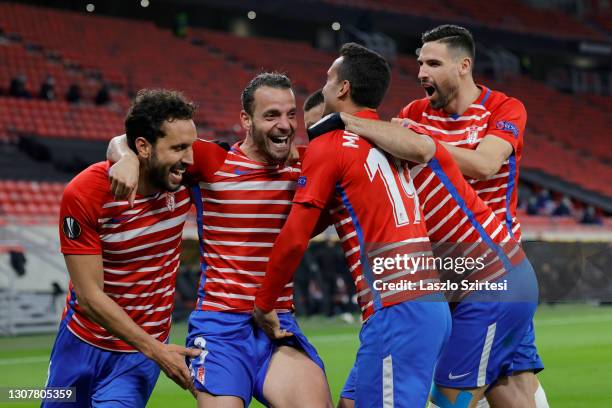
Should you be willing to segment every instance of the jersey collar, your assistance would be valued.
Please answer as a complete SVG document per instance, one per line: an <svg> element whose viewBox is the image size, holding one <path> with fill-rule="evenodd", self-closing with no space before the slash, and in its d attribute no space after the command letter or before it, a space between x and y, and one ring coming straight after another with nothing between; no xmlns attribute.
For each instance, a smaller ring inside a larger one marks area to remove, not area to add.
<svg viewBox="0 0 612 408"><path fill-rule="evenodd" d="M477 87L481 89L481 92L479 96L473 104L480 105L484 106L491 94L491 90L483 85L477 83Z"/></svg>

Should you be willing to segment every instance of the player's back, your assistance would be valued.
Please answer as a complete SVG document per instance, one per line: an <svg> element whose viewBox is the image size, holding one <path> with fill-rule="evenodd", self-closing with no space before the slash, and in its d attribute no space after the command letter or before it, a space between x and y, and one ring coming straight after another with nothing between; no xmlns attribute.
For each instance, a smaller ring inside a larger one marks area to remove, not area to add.
<svg viewBox="0 0 612 408"><path fill-rule="evenodd" d="M104 277L104 292L116 302L138 324L150 334L161 341L165 341L169 333L183 227L191 202L188 191L185 187L181 187L175 192L160 192L147 197L137 196L133 208L125 201L115 201L111 193L108 178L109 162L101 162L91 166L75 177L68 185L63 193L60 217L60 232L62 252L67 255L102 255ZM74 334L91 344L110 350L133 351L132 347L113 336L86 316L81 309L71 283L64 316L67 320L68 327Z"/></svg>
<svg viewBox="0 0 612 408"><path fill-rule="evenodd" d="M441 109L433 109L426 98L413 101L400 112L399 116L419 123L437 140L459 147L475 150L486 135L496 135L512 145L513 151L509 158L502 165L496 174L483 181L466 177L479 196L512 231L514 236L519 240L521 235L520 225L516 217L518 170L518 164L521 158L523 146L523 135L526 119L525 108L521 102L502 93L480 86L482 90L480 97L461 115L452 115Z"/></svg>
<svg viewBox="0 0 612 408"><path fill-rule="evenodd" d="M423 210L424 218L435 256L440 259L460 260L463 264L467 259L480 260L478 267L467 268L463 265L447 274L440 270L443 279L447 277L456 277L483 281L494 280L503 276L509 268L518 264L525 259L524 253L505 225L485 203L466 180L450 154L440 143L436 141L436 153L428 163L412 166L411 172ZM471 275L465 272L473 269Z"/></svg>
<svg viewBox="0 0 612 408"><path fill-rule="evenodd" d="M337 130L323 135L313 140L307 150L302 174L294 202L317 206L323 209L334 200L342 202L344 208L336 213L337 217L347 214L343 219L336 219L335 224L340 236L346 237L345 246L355 241L354 236L347 228L354 228L358 246L345 249L345 255L354 256L347 259L357 287L363 286L362 278L368 285L357 295L372 297L359 300L362 308L386 306L427 294L416 290L381 289L380 283L415 282L437 278L437 271L431 269L411 268L412 263L394 262L398 258L421 258L432 254L418 200L406 163L392 157L359 136L342 130ZM377 113L366 110L356 115L378 120ZM389 260L386 267L376 268L375 263L385 259Z"/></svg>

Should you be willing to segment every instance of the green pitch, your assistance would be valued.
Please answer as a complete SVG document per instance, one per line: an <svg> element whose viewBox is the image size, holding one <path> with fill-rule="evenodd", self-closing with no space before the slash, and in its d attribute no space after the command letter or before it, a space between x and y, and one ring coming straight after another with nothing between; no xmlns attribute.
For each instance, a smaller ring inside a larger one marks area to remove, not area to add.
<svg viewBox="0 0 612 408"><path fill-rule="evenodd" d="M547 369L539 377L546 390L551 408L612 407L612 394L610 370L612 366L612 308L595 307L583 305L563 305L554 307L540 307L536 317L537 344ZM0 387L39 387L44 384L47 371L48 359L54 336L46 335L11 338L0 338ZM352 364L358 344L357 336L359 325L348 325L339 321L315 318L301 321L301 326L317 348L326 365L331 388L335 401ZM162 374L149 403L149 407L195 407L195 402L191 396L181 390ZM186 329L185 324L177 324L173 331L172 342L182 344ZM36 403L0 403L1 407L38 407ZM262 407L254 402L250 407Z"/></svg>

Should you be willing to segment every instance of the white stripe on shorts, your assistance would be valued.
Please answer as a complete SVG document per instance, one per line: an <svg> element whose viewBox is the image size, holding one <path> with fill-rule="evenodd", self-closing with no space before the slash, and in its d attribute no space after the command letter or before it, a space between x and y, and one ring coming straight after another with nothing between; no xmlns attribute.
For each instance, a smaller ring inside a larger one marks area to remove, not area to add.
<svg viewBox="0 0 612 408"><path fill-rule="evenodd" d="M393 379L393 375L392 356L390 355L383 359L383 379L382 377L383 385L383 408L394 408L394 398Z"/></svg>
<svg viewBox="0 0 612 408"><path fill-rule="evenodd" d="M488 326L487 332L481 357L479 366L477 382L477 387L481 387L486 385L486 375L490 354L491 349L495 335L496 329L496 322Z"/></svg>

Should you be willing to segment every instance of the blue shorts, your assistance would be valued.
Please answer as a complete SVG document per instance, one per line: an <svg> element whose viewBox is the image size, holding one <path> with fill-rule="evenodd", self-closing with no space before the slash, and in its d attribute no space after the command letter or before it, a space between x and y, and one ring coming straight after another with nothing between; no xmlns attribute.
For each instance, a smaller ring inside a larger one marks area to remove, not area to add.
<svg viewBox="0 0 612 408"><path fill-rule="evenodd" d="M510 366L501 376L508 376L513 374L516 372L527 371L531 371L537 374L544 369L543 363L538 353L535 343L535 332L532 320L529 325L523 337L523 338L516 351Z"/></svg>
<svg viewBox="0 0 612 408"><path fill-rule="evenodd" d="M361 344L357 354L355 364L349 375L341 394L342 398L354 400L356 408L405 407L410 408L426 406L431 386L435 364L451 332L451 321L448 305L442 298L434 301L411 301L380 309L365 322L360 333Z"/></svg>
<svg viewBox="0 0 612 408"><path fill-rule="evenodd" d="M452 388L475 388L493 384L501 377L518 370L512 362L516 359L518 365L526 360L534 361L533 354L535 349L533 331L529 332L537 305L537 283L532 267L526 259L508 273L509 289L512 282L520 282L521 288L499 296L503 299L506 295L511 301L487 302L473 302L469 297L458 303L452 311L452 334L437 365L434 380L437 385ZM521 353L526 353L525 358L521 357ZM513 301L519 298L523 301Z"/></svg>
<svg viewBox="0 0 612 408"><path fill-rule="evenodd" d="M186 347L203 349L201 355L188 362L195 387L200 391L215 395L237 396L244 401L245 406L249 406L253 396L261 402L267 404L263 395L263 385L273 352L280 346L290 346L301 350L320 367L324 369L323 363L316 351L301 331L296 321L291 313L278 313L281 327L293 333L291 337L278 341L273 341L259 328L255 326L251 315L246 313L215 312L211 311L195 311L190 314Z"/></svg>
<svg viewBox="0 0 612 408"><path fill-rule="evenodd" d="M76 387L76 393L77 401L72 403L44 402L40 406L45 408L74 407L119 407L132 408L145 407L160 373L158 365L141 353L137 352L130 353L109 351L91 345L81 340L68 329L65 320L61 323L56 340L51 353L47 387Z"/></svg>

